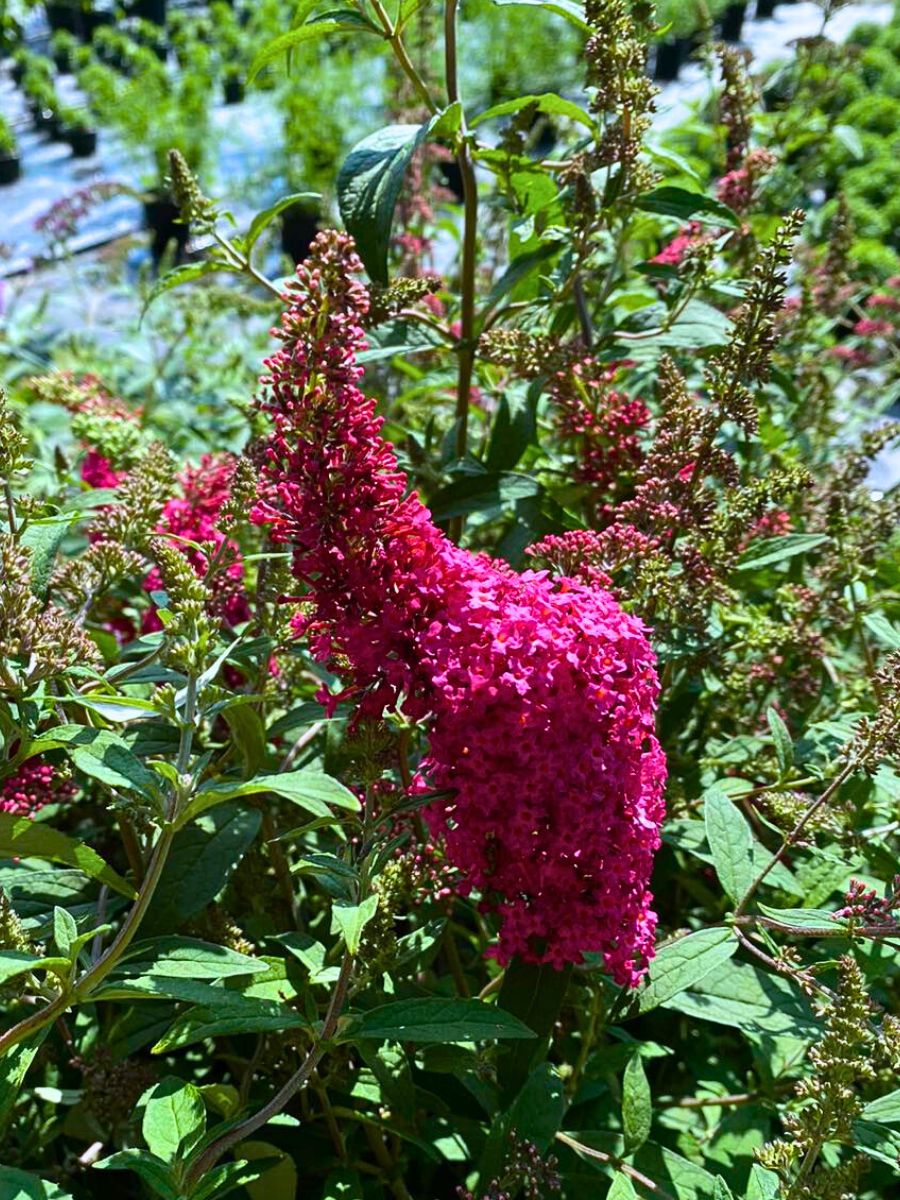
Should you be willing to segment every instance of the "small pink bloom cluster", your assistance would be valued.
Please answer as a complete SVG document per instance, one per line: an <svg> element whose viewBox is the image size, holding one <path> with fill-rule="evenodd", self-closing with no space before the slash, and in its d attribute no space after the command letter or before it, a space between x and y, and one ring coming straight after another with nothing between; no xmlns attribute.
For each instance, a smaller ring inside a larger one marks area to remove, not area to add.
<svg viewBox="0 0 900 1200"><path fill-rule="evenodd" d="M46 805L71 799L75 792L73 785L66 779L58 778L56 768L50 764L33 758L21 765L16 773L0 780L0 812L26 816L32 816Z"/></svg>
<svg viewBox="0 0 900 1200"><path fill-rule="evenodd" d="M557 374L551 389L551 399L559 415L559 428L563 437L577 442L579 457L576 479L590 485L599 498L612 502L628 473L636 467L643 457L638 432L650 422L649 409L640 398L632 398L611 387L624 363L601 364L592 358L586 358Z"/></svg>
<svg viewBox="0 0 900 1200"><path fill-rule="evenodd" d="M770 172L777 162L775 155L767 149L757 148L747 154L741 166L730 171L717 182L717 198L737 213L746 213L754 204L763 178Z"/></svg>
<svg viewBox="0 0 900 1200"><path fill-rule="evenodd" d="M379 717L386 708L399 707L411 718L429 722L429 750L418 775L417 789L452 792L424 810L433 835L443 835L450 860L502 919L497 957L563 965L596 951L621 984L636 984L653 953L655 919L648 885L662 817L665 760L653 729L658 687L653 654L639 620L625 614L608 593L542 572L517 573L504 563L460 549L445 537L407 483L370 400L358 388L367 292L353 277L361 269L348 237L329 232L319 236L293 287L299 291L276 332L283 345L267 362L260 404L274 426L262 456L260 496L253 518L294 548L294 574L308 585L313 613L302 622L315 654L345 676L363 714Z"/></svg>
<svg viewBox="0 0 900 1200"><path fill-rule="evenodd" d="M43 214L33 222L35 231L45 235L51 243L64 243L77 232L79 222L87 216L96 205L126 190L121 184L111 181L99 181L60 198Z"/></svg>
<svg viewBox="0 0 900 1200"><path fill-rule="evenodd" d="M217 573L213 593L213 612L231 627L249 619L250 607L244 588L244 569L239 547L218 527L223 507L228 499L236 461L232 455L204 455L196 468L187 466L178 477L181 493L167 502L157 528L159 535L170 534L203 545L203 550L177 542L173 543L187 557L199 577L205 576L212 556L223 555L224 568ZM157 611L154 606L144 616L142 627L144 634L162 628ZM154 568L144 582L145 591L151 592L163 588L159 570Z"/></svg>
<svg viewBox="0 0 900 1200"><path fill-rule="evenodd" d="M601 530L575 530L557 535L549 535L526 549L529 556L545 560L558 572L592 585L612 589L614 576L623 568L641 561L659 549L660 540L628 523L613 523Z"/></svg>
<svg viewBox="0 0 900 1200"><path fill-rule="evenodd" d="M898 928L897 909L900 904L900 876L895 876L888 896L880 898L874 890L866 886L864 882L858 879L852 879L846 893L844 906L835 912L836 917L847 919L870 926L880 926L890 930Z"/></svg>
<svg viewBox="0 0 900 1200"><path fill-rule="evenodd" d="M652 264L677 267L687 258L690 253L700 245L709 240L709 235L703 233L703 228L699 222L690 222L656 255L648 261Z"/></svg>

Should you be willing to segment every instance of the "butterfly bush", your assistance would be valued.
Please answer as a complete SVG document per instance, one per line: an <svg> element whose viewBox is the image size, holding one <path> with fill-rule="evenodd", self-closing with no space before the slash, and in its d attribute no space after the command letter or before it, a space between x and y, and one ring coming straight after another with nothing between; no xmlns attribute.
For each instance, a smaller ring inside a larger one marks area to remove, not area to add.
<svg viewBox="0 0 900 1200"><path fill-rule="evenodd" d="M496 957L562 965L596 952L620 984L638 983L652 954L655 919L648 885L662 817L665 761L653 728L658 689L654 658L640 620L625 613L606 591L542 571L515 572L507 563L458 547L440 530L408 483L374 408L358 387L368 293L354 275L361 269L348 236L322 233L289 292L290 303L276 332L283 345L266 363L259 404L273 426L261 452L261 483L254 518L279 542L293 545L293 573L309 592L295 632L307 635L315 657L341 673L362 717L378 718L391 708L428 725L429 746L413 788L449 793L424 809L430 832L443 838L449 859L501 920Z"/></svg>

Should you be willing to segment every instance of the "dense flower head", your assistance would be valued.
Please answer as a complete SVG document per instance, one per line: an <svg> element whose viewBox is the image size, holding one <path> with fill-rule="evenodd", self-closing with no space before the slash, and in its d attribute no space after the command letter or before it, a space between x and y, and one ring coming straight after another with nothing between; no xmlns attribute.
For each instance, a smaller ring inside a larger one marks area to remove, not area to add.
<svg viewBox="0 0 900 1200"><path fill-rule="evenodd" d="M0 812L31 817L46 805L69 799L74 795L75 789L67 778L59 775L58 768L37 758L24 762L15 773L0 780Z"/></svg>
<svg viewBox="0 0 900 1200"><path fill-rule="evenodd" d="M653 730L658 687L654 659L640 621L625 614L607 592L541 571L516 572L503 562L459 548L446 537L408 485L370 400L358 388L367 292L353 277L360 268L349 237L321 234L299 272L277 334L283 345L268 361L259 403L274 427L261 453L260 497L253 515L277 540L294 546L293 573L308 586L309 613L299 623L317 657L342 673L362 715L378 717L389 707L428 724L429 748L417 774L416 789L449 793L424 809L431 832L444 838L449 860L501 919L497 958L562 964L599 952L619 983L634 984L652 955L655 922L648 883L663 813L664 758Z"/></svg>
<svg viewBox="0 0 900 1200"><path fill-rule="evenodd" d="M198 577L204 577L213 558L222 558L222 569L217 572L213 600L214 612L231 627L249 619L250 609L244 586L244 567L238 546L221 528L222 511L229 498L236 462L232 454L212 455L203 455L198 467L186 466L178 477L181 494L168 499L156 531L161 535L169 534L183 540L173 543L188 558ZM163 587L159 571L155 568L145 580L145 590L154 591ZM155 607L144 618L144 632L162 628ZM198 544L192 547L186 541Z"/></svg>

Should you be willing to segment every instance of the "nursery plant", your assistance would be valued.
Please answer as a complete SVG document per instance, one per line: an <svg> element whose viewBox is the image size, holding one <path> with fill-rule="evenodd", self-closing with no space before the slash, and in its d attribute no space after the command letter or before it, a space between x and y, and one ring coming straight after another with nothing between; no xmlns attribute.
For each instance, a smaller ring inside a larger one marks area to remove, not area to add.
<svg viewBox="0 0 900 1200"><path fill-rule="evenodd" d="M456 7L359 0L340 10L308 4L258 52L247 78L303 95L311 72L383 61L389 121L373 106L339 162L318 164L339 211L286 279L265 255L266 232L298 197L291 194L240 224L198 174L203 159L174 137L156 177L211 252L159 274L142 299L157 358L138 370L127 341L38 343L30 319L0 316L2 530L0 534L0 1121L4 1122L0 1193L49 1200L125 1197L353 1200L594 1200L874 1200L895 1194L900 1148L897 843L900 695L900 492L870 476L900 436L886 412L896 396L900 278L856 258L849 199L810 214L776 204L796 163L778 155L756 86L738 50L716 50L717 97L702 140L683 153L653 130L652 45L667 32L644 0L547 0L539 9L580 46L581 101L550 87L503 98L464 91L472 44ZM138 88L97 63L87 81L97 109L149 136L149 96L170 97L159 63ZM437 162L454 165L462 201L438 183ZM549 117L556 144L546 153L533 133ZM115 117L119 97L144 110Z"/></svg>

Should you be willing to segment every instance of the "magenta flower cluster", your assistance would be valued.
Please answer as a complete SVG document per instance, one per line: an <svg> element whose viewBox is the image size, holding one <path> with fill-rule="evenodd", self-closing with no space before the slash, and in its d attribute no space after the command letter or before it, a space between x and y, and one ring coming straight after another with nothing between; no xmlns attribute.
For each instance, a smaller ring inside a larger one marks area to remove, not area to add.
<svg viewBox="0 0 900 1200"><path fill-rule="evenodd" d="M416 786L450 793L424 809L431 832L444 839L449 859L501 920L497 957L563 965L597 952L620 984L636 984L653 952L655 917L648 885L662 817L665 760L653 729L658 687L653 654L640 621L624 613L607 592L542 572L517 573L506 564L459 548L443 534L407 483L370 400L358 388L367 292L353 277L361 269L348 237L330 232L319 236L299 276L277 332L283 346L267 361L260 403L274 425L265 447L256 517L280 541L293 545L294 574L307 585L311 611L300 623L317 657L341 672L362 714L377 717L392 707L427 725L430 744Z"/></svg>
<svg viewBox="0 0 900 1200"><path fill-rule="evenodd" d="M57 803L70 799L74 794L75 789L67 779L58 775L57 768L37 758L24 762L15 773L0 780L0 812L24 816L32 816L49 803Z"/></svg>

